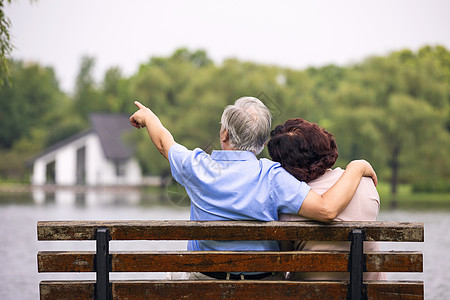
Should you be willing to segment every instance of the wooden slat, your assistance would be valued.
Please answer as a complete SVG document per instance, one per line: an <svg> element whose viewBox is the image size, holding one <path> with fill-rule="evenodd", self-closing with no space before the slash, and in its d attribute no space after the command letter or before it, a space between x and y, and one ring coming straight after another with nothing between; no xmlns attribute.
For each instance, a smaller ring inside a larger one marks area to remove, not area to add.
<svg viewBox="0 0 450 300"><path fill-rule="evenodd" d="M366 241L393 241L424 242L424 223L371 222L338 222L327 224L316 222L277 222L227 221L103 221L38 221L38 240L95 240L95 228L106 227L110 230L112 240L297 240L344 241L349 240L349 231L353 228L363 228L366 234Z"/></svg>
<svg viewBox="0 0 450 300"><path fill-rule="evenodd" d="M369 272L423 272L423 253L418 251L389 251L387 252L368 252L364 254L366 261L366 271Z"/></svg>
<svg viewBox="0 0 450 300"><path fill-rule="evenodd" d="M95 252L87 251L43 251L39 251L37 257L38 268L38 272L95 272Z"/></svg>
<svg viewBox="0 0 450 300"><path fill-rule="evenodd" d="M40 281L40 300L57 300L90 299L94 299L95 291L95 281Z"/></svg>
<svg viewBox="0 0 450 300"><path fill-rule="evenodd" d="M373 282L365 282L367 288L368 300L379 300L392 299L411 300L415 300L424 299L424 285L422 281L381 281L377 282L375 281Z"/></svg>
<svg viewBox="0 0 450 300"><path fill-rule="evenodd" d="M192 281L182 286L176 282L158 284L149 286L144 282L117 282L113 284L112 289L113 297L125 299L128 297L136 299L156 299L160 300L179 299L206 299L210 300L219 299L311 299L345 299L347 292L347 283L321 282L314 283L316 284L281 281L266 282L258 281L222 281L218 282L204 281L200 282Z"/></svg>
<svg viewBox="0 0 450 300"><path fill-rule="evenodd" d="M345 299L347 292L347 281L315 282L271 281L154 281L147 281L112 281L112 291L114 299L221 299L302 299ZM400 282L392 281L364 282L367 287L368 300L413 299L424 299L424 287L421 281ZM66 299L93 299L95 282L91 281L59 281L44 281L40 283L41 300Z"/></svg>
<svg viewBox="0 0 450 300"><path fill-rule="evenodd" d="M222 271L286 271L309 272L344 272L348 270L348 262L349 256L347 252L331 251L254 252L240 252L196 251L192 252L183 251L179 252L111 252L112 272L147 272ZM423 272L423 256L421 252L390 251L388 252L365 252L366 271L371 272ZM94 252L38 252L38 272L94 272Z"/></svg>

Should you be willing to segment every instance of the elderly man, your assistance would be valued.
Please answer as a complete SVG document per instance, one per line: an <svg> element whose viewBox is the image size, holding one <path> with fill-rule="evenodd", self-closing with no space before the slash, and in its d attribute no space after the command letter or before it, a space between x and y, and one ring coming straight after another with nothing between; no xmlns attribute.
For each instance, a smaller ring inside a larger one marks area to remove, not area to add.
<svg viewBox="0 0 450 300"><path fill-rule="evenodd" d="M353 196L362 176L372 177L376 185L376 175L369 163L362 160L351 162L338 182L321 196L315 192L304 182L299 181L282 168L280 164L267 159L260 159L256 157L263 149L269 137L271 125L271 114L267 107L255 97L244 97L237 100L234 105L227 106L222 114L220 136L221 151L215 150L210 155L198 148L191 150L175 142L171 134L161 123L158 117L149 109L140 103L134 102L139 109L130 118L131 124L137 128L145 127L152 141L161 153L169 162L173 178L185 187L191 201L190 220L247 220L270 221L277 220L280 213L293 213L312 219L325 222L333 220L347 205ZM197 251L226 250L249 251L270 251L279 249L277 241L188 241L188 250ZM271 275L270 273L232 274L228 273L192 273L189 278L194 279L221 278L252 279L265 278Z"/></svg>

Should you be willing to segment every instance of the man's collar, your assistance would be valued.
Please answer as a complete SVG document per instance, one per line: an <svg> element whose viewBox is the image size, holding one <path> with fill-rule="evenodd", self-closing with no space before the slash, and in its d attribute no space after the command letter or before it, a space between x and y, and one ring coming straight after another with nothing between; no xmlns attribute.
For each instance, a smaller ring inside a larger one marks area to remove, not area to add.
<svg viewBox="0 0 450 300"><path fill-rule="evenodd" d="M211 153L211 157L213 160L220 161L240 161L255 160L257 159L255 155L250 151L228 150L215 150Z"/></svg>

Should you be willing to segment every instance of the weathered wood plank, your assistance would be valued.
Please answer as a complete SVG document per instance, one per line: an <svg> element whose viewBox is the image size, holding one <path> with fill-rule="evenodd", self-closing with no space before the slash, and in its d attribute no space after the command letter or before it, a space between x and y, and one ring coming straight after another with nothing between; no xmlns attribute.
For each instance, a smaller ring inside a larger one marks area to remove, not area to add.
<svg viewBox="0 0 450 300"><path fill-rule="evenodd" d="M322 282L313 284L304 282L268 281L227 281L223 280L219 282L215 281L191 281L186 284L177 284L180 282L162 282L148 286L145 281L139 282L117 282L113 283L112 290L113 297L120 299L124 299L128 297L135 299L195 299L206 299L210 300L219 299L318 299L345 299L347 291L347 283L338 283Z"/></svg>
<svg viewBox="0 0 450 300"><path fill-rule="evenodd" d="M424 223L371 222L333 222L329 224L314 222L280 222L276 221L270 222L231 221L108 221L38 221L38 240L95 240L95 229L101 227L107 227L110 231L112 240L310 240L333 241L349 241L349 231L354 228L363 228L366 234L366 241L393 241L424 242Z"/></svg>
<svg viewBox="0 0 450 300"><path fill-rule="evenodd" d="M38 240L95 240L96 229L105 227L109 229L113 240L303 240L344 241L348 240L351 229L358 228L364 229L368 241L405 241L424 242L424 223L363 222L343 222L327 224L315 222L257 222L241 221L219 222L167 221L59 221L55 222L38 222ZM252 252L202 252L176 251L166 252L111 252L111 272L219 271L252 271L347 272L349 256L346 251ZM271 281L147 281L111 281L114 299L186 299L240 299L244 298L273 299L346 299L348 281L307 282ZM40 251L38 255L38 272L95 272L95 251ZM423 272L423 257L422 252L390 251L388 252L368 252L364 254L367 272ZM394 282L389 280L381 282L364 282L369 299L423 299L424 293L423 282L413 281ZM40 283L41 299L94 299L95 281L83 281L51 282L45 281Z"/></svg>
<svg viewBox="0 0 450 300"><path fill-rule="evenodd" d="M347 252L331 251L303 251L281 252L238 252L196 251L192 252L183 251L179 252L111 252L112 272L178 272L188 271L192 272L199 271L286 271L309 272L348 272L348 262L349 256ZM366 272L423 272L423 256L421 252L390 251L388 252L365 252ZM95 272L94 259L95 252L42 251L38 253L38 272Z"/></svg>
<svg viewBox="0 0 450 300"><path fill-rule="evenodd" d="M94 299L95 293L95 281L40 281L40 300L62 300L85 299Z"/></svg>
<svg viewBox="0 0 450 300"><path fill-rule="evenodd" d="M424 299L424 285L422 281L377 281L371 282L364 282L367 287L368 300L381 300L390 299L413 300L417 300Z"/></svg>
<svg viewBox="0 0 450 300"><path fill-rule="evenodd" d="M318 282L256 281L221 281L112 281L113 299L238 299L345 299L347 291L347 281L327 282ZM413 299L424 299L424 289L423 282L415 281L405 282L387 281L373 282L363 282L367 287L368 300ZM40 287L42 300L64 299L93 299L95 282L91 281L42 281Z"/></svg>
<svg viewBox="0 0 450 300"><path fill-rule="evenodd" d="M423 272L423 253L419 251L390 251L388 252L368 252L364 254L367 272Z"/></svg>
<svg viewBox="0 0 450 300"><path fill-rule="evenodd" d="M40 251L37 256L38 272L95 272L95 252L87 251Z"/></svg>

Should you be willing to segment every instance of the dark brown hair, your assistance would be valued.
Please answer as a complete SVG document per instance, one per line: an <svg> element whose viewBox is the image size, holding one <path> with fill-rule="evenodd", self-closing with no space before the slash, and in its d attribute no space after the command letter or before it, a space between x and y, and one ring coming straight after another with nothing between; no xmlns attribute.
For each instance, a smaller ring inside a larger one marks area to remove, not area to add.
<svg viewBox="0 0 450 300"><path fill-rule="evenodd" d="M268 150L270 155L273 160L278 162L290 173L299 180L307 182L317 178L325 173L326 169L331 168L335 163L338 157L337 146L333 135L324 129L319 127L317 124L309 122L300 118L290 119L283 124L277 126L270 134L271 137L268 143Z"/></svg>

